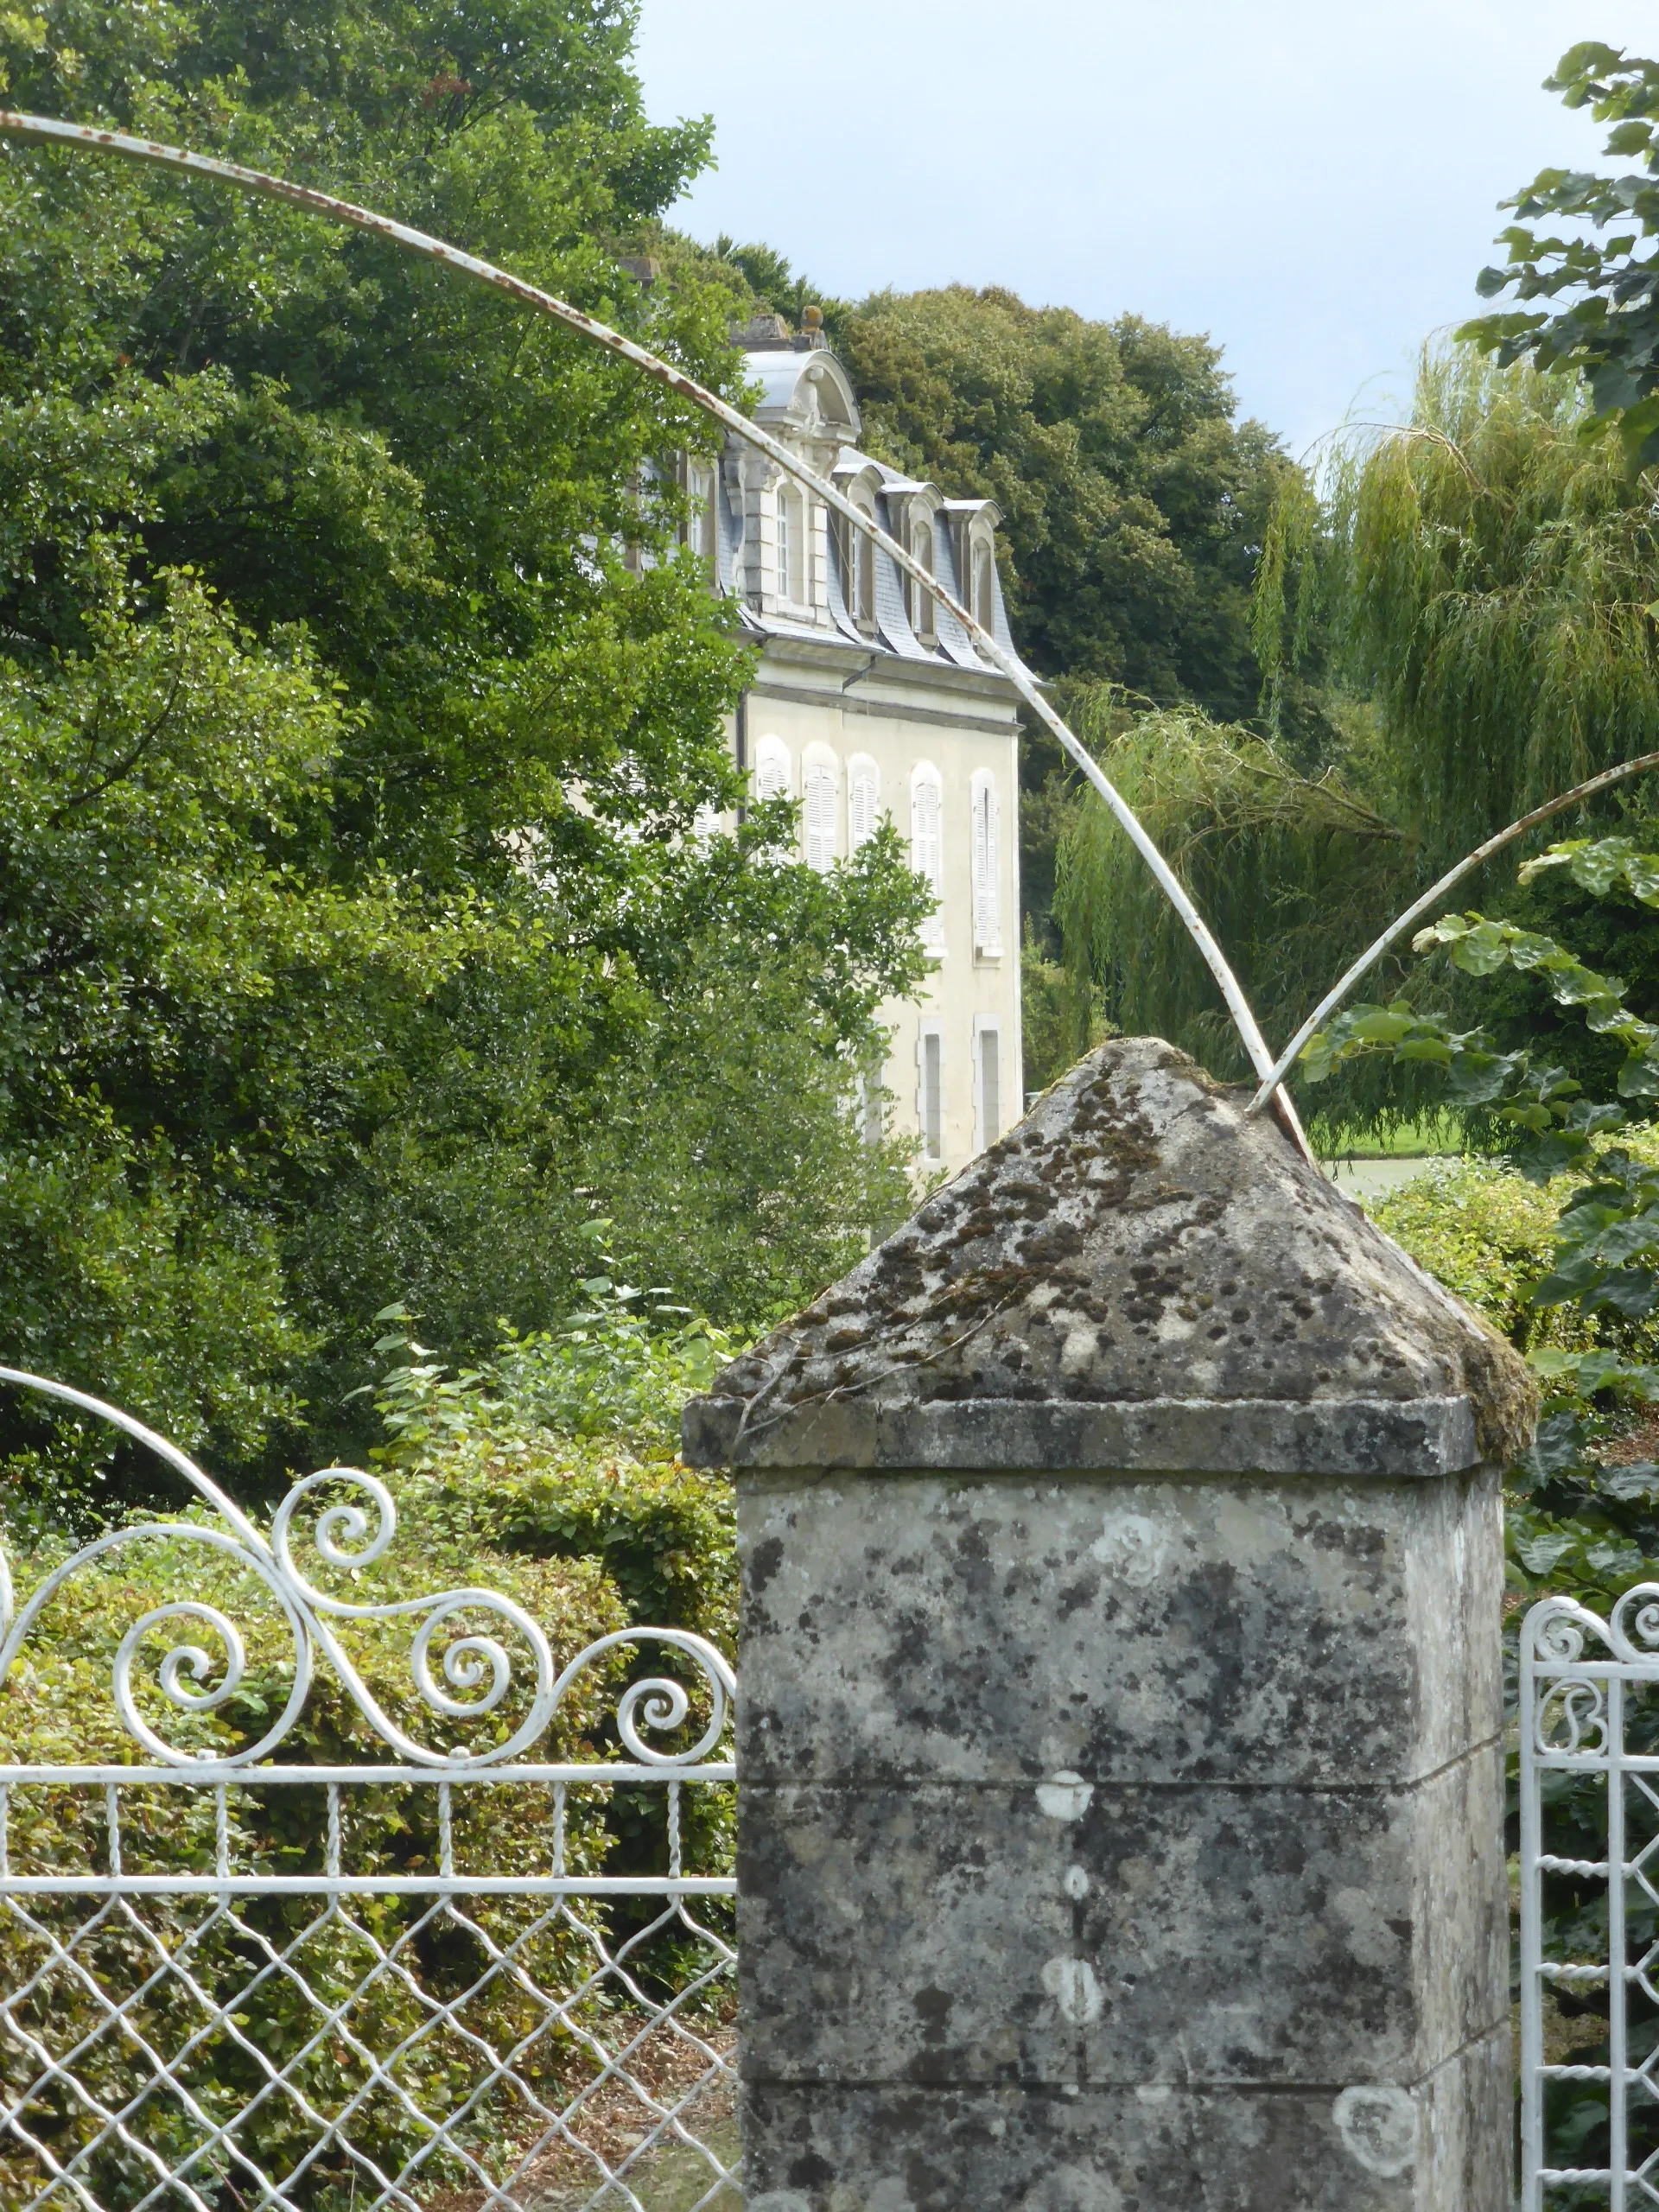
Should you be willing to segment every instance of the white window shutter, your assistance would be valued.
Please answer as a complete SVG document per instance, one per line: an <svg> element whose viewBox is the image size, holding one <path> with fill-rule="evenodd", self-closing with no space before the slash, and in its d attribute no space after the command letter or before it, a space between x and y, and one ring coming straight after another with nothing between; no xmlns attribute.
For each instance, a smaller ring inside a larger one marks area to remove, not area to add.
<svg viewBox="0 0 1659 2212"><path fill-rule="evenodd" d="M820 874L829 873L835 861L836 798L836 779L834 769L822 763L810 764L805 771L803 821L805 860L809 868Z"/></svg>
<svg viewBox="0 0 1659 2212"><path fill-rule="evenodd" d="M855 852L874 835L877 825L879 787L875 773L868 766L853 770L849 786L849 850Z"/></svg>
<svg viewBox="0 0 1659 2212"><path fill-rule="evenodd" d="M988 957L1000 957L1002 950L1000 911L998 799L994 777L982 770L975 776L972 799L972 879L975 944L977 951Z"/></svg>
<svg viewBox="0 0 1659 2212"><path fill-rule="evenodd" d="M937 899L942 899L943 880L940 786L937 772L929 769L917 772L912 786L912 868L931 887ZM943 950L944 941L943 907L937 907L922 926L922 943L931 950Z"/></svg>
<svg viewBox="0 0 1659 2212"><path fill-rule="evenodd" d="M790 777L788 753L781 741L774 737L763 737L757 747L754 772L754 785L757 799L762 801L788 794Z"/></svg>

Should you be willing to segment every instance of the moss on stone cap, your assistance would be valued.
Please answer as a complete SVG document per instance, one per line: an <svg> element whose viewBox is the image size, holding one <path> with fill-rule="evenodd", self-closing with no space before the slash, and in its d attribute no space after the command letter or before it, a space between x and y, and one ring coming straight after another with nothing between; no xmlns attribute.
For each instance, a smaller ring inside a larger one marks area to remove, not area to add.
<svg viewBox="0 0 1659 2212"><path fill-rule="evenodd" d="M1254 1409L1243 1435L1271 1440L1274 1408L1298 1414L1296 1442L1235 1443L1215 1456L1218 1471L1237 1461L1287 1468L1319 1456L1319 1424L1304 1409L1327 1408L1334 1422L1371 1408L1393 1441L1335 1445L1332 1471L1413 1471L1393 1465L1417 1431L1389 1423L1389 1408L1467 1407L1429 1453L1508 1461L1527 1446L1536 1399L1525 1363L1485 1323L1424 1274L1307 1160L1271 1116L1249 1116L1247 1091L1217 1085L1189 1058L1160 1039L1113 1039L1084 1058L1011 1130L842 1280L721 1375L685 1414L686 1456L707 1465L893 1465L887 1446L923 1465L1152 1465L1170 1450L1153 1408L1181 1408L1188 1465L1208 1408L1224 1428L1229 1409ZM1024 1457L964 1457L946 1410L955 1405L995 1455L1028 1429ZM1052 1459L1045 1452L1088 1450L1153 1456ZM1127 1427L1103 1419L1109 1408L1141 1409Z"/></svg>

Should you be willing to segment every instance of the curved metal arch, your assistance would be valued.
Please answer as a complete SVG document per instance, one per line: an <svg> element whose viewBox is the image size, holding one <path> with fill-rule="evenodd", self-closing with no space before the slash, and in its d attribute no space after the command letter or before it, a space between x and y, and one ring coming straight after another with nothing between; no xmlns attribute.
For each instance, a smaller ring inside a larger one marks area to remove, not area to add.
<svg viewBox="0 0 1659 2212"><path fill-rule="evenodd" d="M1363 976L1414 923L1430 912L1455 885L1494 854L1546 819L1620 781L1659 768L1659 753L1649 753L1601 772L1516 819L1472 849L1414 901L1358 957L1301 1025L1264 1077L1248 1110L1256 1114L1265 1106L1306 1044Z"/></svg>
<svg viewBox="0 0 1659 2212"><path fill-rule="evenodd" d="M1135 812L1051 704L1016 656L1003 647L938 581L856 505L746 416L675 366L581 309L494 265L383 214L264 172L117 131L10 111L0 111L0 133L80 151L108 153L210 179L371 232L497 289L616 355L721 423L879 545L906 575L949 611L993 665L1006 677L1111 810L1179 917L1217 985L1247 1052L1290 1134L1306 1153L1308 1148L1296 1112L1242 987L1196 906Z"/></svg>

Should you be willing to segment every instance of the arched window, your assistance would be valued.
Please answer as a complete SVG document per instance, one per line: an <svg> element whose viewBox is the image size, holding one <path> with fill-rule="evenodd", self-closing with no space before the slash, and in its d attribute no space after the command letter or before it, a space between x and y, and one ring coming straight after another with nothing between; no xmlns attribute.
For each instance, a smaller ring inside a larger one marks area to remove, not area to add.
<svg viewBox="0 0 1659 2212"><path fill-rule="evenodd" d="M920 641L930 645L936 639L936 603L931 592L918 582L912 585L912 627ZM919 521L912 529L911 548L914 558L931 575L934 569L933 535L931 524Z"/></svg>
<svg viewBox="0 0 1659 2212"><path fill-rule="evenodd" d="M803 836L806 865L816 872L825 874L831 869L836 855L836 776L834 766L821 760L809 761L804 772Z"/></svg>
<svg viewBox="0 0 1659 2212"><path fill-rule="evenodd" d="M790 758L788 751L782 741L774 735L766 735L760 739L755 750L754 785L757 800L762 801L789 794L791 783Z"/></svg>
<svg viewBox="0 0 1659 2212"><path fill-rule="evenodd" d="M1000 905L999 805L994 772L982 769L975 772L971 782L971 866L974 942L976 953L984 957L1000 957L1002 950Z"/></svg>
<svg viewBox="0 0 1659 2212"><path fill-rule="evenodd" d="M861 530L855 530L855 619L861 629L872 633L875 627L875 548L870 537Z"/></svg>
<svg viewBox="0 0 1659 2212"><path fill-rule="evenodd" d="M973 555L973 594L970 610L982 628L988 631L992 630L995 604L993 586L994 560L991 549L982 541L975 546Z"/></svg>
<svg viewBox="0 0 1659 2212"><path fill-rule="evenodd" d="M849 764L848 793L849 849L855 853L874 835L878 823L880 800L880 775L875 762L868 756L855 756Z"/></svg>
<svg viewBox="0 0 1659 2212"><path fill-rule="evenodd" d="M911 805L911 867L931 887L937 902L942 899L944 885L941 785L938 770L925 762L914 771L912 780ZM931 952L942 953L944 948L944 917L938 904L922 925L922 943Z"/></svg>

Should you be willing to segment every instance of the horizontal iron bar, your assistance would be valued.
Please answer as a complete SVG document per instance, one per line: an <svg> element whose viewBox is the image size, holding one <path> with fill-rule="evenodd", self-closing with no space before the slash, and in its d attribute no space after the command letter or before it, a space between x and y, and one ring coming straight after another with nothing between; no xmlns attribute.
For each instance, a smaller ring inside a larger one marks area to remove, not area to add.
<svg viewBox="0 0 1659 2212"><path fill-rule="evenodd" d="M1559 1752L1534 1754L1529 1763L1536 1769L1563 1772L1581 1771L1605 1771L1611 1762L1626 1772L1659 1773L1659 1756L1624 1752L1612 1756L1608 1753ZM1659 1675L1637 1676L1638 1680L1659 1684Z"/></svg>
<svg viewBox="0 0 1659 2212"><path fill-rule="evenodd" d="M1592 1683L1613 1680L1649 1681L1659 1678L1659 1650L1650 1657L1630 1662L1611 1658L1562 1662L1556 1667L1534 1662L1528 1671L1530 1681L1541 1691L1574 1682Z"/></svg>
<svg viewBox="0 0 1659 2212"><path fill-rule="evenodd" d="M1606 1860L1587 1861L1545 1854L1539 1857L1535 1863L1538 1868L1544 1872L1577 1873L1593 1876L1607 1876L1610 1871L1610 1862Z"/></svg>
<svg viewBox="0 0 1659 2212"><path fill-rule="evenodd" d="M176 1876L124 1873L118 1876L0 1876L0 1896L302 1895L396 1895L724 1897L737 1893L734 1877L529 1877L296 1875L293 1876L212 1875Z"/></svg>
<svg viewBox="0 0 1659 2212"><path fill-rule="evenodd" d="M1605 1966L1572 1965L1545 1961L1539 1964L1538 1972L1547 1978L1570 1982L1596 1983L1608 1981L1611 1969Z"/></svg>
<svg viewBox="0 0 1659 2212"><path fill-rule="evenodd" d="M736 1781L736 1766L730 1761L679 1768L619 1764L476 1767L271 1765L249 1768L204 1764L188 1766L0 1766L0 1786L171 1786L197 1789L226 1786L316 1785L389 1786L416 1783L453 1786L520 1784L610 1785L618 1783L729 1783Z"/></svg>

